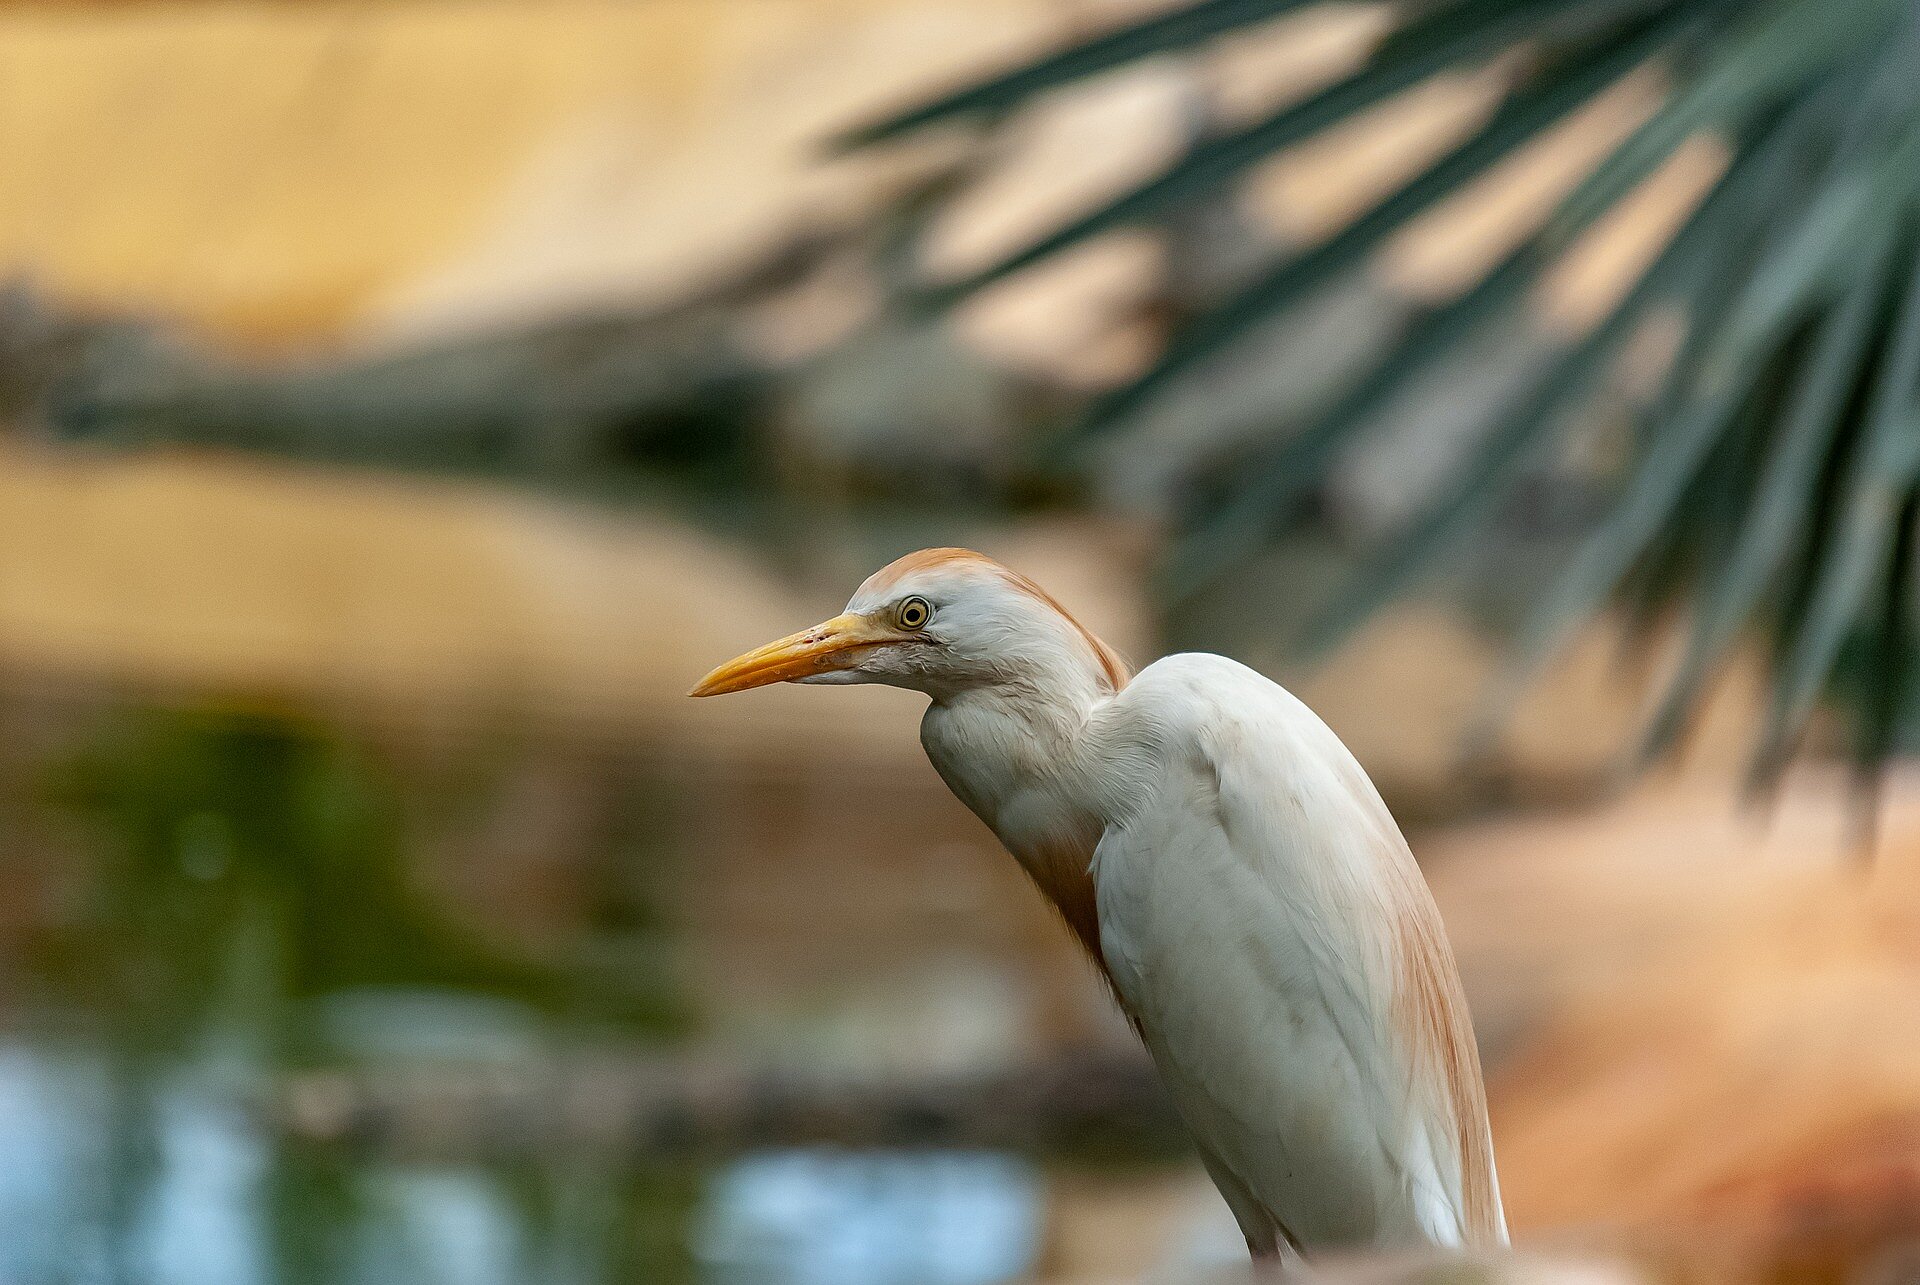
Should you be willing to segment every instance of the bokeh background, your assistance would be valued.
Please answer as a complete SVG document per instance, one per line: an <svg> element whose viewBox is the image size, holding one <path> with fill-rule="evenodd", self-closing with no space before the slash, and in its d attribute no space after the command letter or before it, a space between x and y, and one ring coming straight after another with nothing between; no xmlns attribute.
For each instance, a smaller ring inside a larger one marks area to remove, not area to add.
<svg viewBox="0 0 1920 1285"><path fill-rule="evenodd" d="M1408 830L1456 941L1485 1054L1503 1188L1523 1247L1584 1262L1579 1280L1902 1282L1920 1279L1920 787L1898 761L1863 800L1824 717L1783 787L1757 808L1739 790L1765 686L1759 657L1738 649L1681 752L1639 775L1621 770L1646 712L1647 631L1603 612L1498 721L1482 715L1524 610L1598 517L1612 424L1649 391L1661 336L1609 375L1581 435L1529 467L1458 558L1311 666L1281 641L1471 446L1486 407L1604 313L1719 171L1725 149L1694 138L1503 318L1333 467L1306 514L1204 590L1172 601L1154 587L1166 533L1239 456L1322 403L1339 375L1495 260L1649 112L1659 77L1627 76L1341 280L1160 400L1070 471L1034 467L1031 444L1151 363L1177 321L1256 265L1324 238L1484 117L1503 89L1500 67L1443 73L1254 170L1231 195L1078 247L941 310L900 304L904 284L990 262L1176 156L1213 117L1295 99L1359 64L1397 19L1392 5L1335 4L1062 90L988 138L951 132L835 155L822 142L882 111L1153 9L1130 0L403 0L382 3L42 2L0 9L0 1283L623 1282L856 1285L1182 1280L1238 1257L1237 1236L1097 983L1015 869L924 763L908 693L785 688L695 704L683 692L711 664L834 612L868 570L927 544L978 546L1029 573L1138 663L1179 647L1227 650L1291 685L1353 746Z"/></svg>

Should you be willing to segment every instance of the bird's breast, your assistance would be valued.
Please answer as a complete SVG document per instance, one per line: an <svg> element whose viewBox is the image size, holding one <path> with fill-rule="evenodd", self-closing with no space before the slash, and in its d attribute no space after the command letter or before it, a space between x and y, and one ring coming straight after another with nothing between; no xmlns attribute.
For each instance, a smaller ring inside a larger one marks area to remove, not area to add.
<svg viewBox="0 0 1920 1285"><path fill-rule="evenodd" d="M1058 911L1088 953L1105 969L1100 941L1096 893L1091 867L1102 829L1098 820L1043 790L1016 791L997 801L998 805L982 816L999 840Z"/></svg>
<svg viewBox="0 0 1920 1285"><path fill-rule="evenodd" d="M1103 828L1099 819L1076 797L1063 752L1049 752L1035 732L990 712L935 706L922 723L922 741L931 762L955 795L985 822L1061 915L1074 934L1103 970L1095 890L1089 867Z"/></svg>

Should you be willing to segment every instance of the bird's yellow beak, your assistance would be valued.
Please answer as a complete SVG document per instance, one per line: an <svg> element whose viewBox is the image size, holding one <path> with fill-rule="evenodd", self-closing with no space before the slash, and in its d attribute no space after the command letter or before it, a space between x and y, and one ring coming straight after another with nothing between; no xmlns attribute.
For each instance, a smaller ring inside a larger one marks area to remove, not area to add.
<svg viewBox="0 0 1920 1285"><path fill-rule="evenodd" d="M688 694L695 697L724 694L784 681L791 681L845 668L872 647L896 640L896 633L861 615L845 614L746 653L712 670Z"/></svg>

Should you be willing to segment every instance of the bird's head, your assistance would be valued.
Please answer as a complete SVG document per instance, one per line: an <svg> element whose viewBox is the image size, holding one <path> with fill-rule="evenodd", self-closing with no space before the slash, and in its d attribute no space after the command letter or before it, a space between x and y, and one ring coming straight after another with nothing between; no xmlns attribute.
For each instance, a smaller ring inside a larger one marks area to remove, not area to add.
<svg viewBox="0 0 1920 1285"><path fill-rule="evenodd" d="M1120 658L1029 579L969 549L927 549L901 558L869 577L854 594L843 614L747 653L715 669L690 691L693 696L719 695L778 682L834 684L879 683L923 691L939 697L970 689L1009 683L1080 676L1095 687L1117 691L1128 675Z"/></svg>

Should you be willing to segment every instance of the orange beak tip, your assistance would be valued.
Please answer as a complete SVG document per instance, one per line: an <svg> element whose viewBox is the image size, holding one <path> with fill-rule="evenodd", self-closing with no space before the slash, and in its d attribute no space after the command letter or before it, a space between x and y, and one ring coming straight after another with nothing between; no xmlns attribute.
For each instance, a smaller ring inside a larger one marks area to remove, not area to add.
<svg viewBox="0 0 1920 1285"><path fill-rule="evenodd" d="M705 698L725 694L742 689L740 683L725 681L738 678L734 665L730 664L712 671L687 691L687 695L692 698Z"/></svg>

